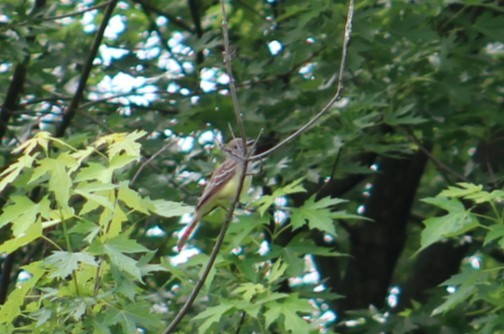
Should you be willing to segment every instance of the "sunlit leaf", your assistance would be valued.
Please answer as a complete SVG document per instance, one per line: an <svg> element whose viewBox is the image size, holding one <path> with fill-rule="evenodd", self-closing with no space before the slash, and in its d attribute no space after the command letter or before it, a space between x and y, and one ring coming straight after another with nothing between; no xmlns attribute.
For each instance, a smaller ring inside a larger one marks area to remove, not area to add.
<svg viewBox="0 0 504 334"><path fill-rule="evenodd" d="M25 297L35 286L42 277L45 272L39 260L22 267L22 269L29 273L31 276L28 280L18 284L16 284L16 288L9 295L5 304L0 305L0 324L12 323L14 319L21 315L21 308L25 301Z"/></svg>
<svg viewBox="0 0 504 334"><path fill-rule="evenodd" d="M54 277L63 279L70 275L72 272L78 268L79 263L88 264L86 265L96 266L98 265L93 256L84 252L79 252L53 251L53 254L46 258L45 263L55 266L56 270L52 271L49 277Z"/></svg>
<svg viewBox="0 0 504 334"><path fill-rule="evenodd" d="M424 221L425 227L421 235L421 246L420 251L434 243L449 237L460 235L478 226L479 224L476 218L472 215L470 211L466 210L460 201L455 199L449 199L442 197L422 199L425 202L439 207L449 212L445 215L440 217L433 217L429 218Z"/></svg>
<svg viewBox="0 0 504 334"><path fill-rule="evenodd" d="M316 229L323 231L332 235L336 235L332 213L330 207L346 201L340 199L327 197L315 202L315 194L306 200L302 207L292 209L291 219L292 225L294 230L300 228L307 223L310 229Z"/></svg>
<svg viewBox="0 0 504 334"><path fill-rule="evenodd" d="M284 196L290 194L304 192L306 191L301 183L304 179L300 178L285 186L275 190L272 195L266 195L257 200L254 204L259 207L258 210L261 216L264 215L265 211L272 205L273 205L276 198Z"/></svg>
<svg viewBox="0 0 504 334"><path fill-rule="evenodd" d="M265 304L268 310L264 314L266 321L266 329L275 321L279 321L279 317L283 319L281 322L286 330L294 334L309 333L310 331L310 326L299 314L312 312L313 308L307 300L301 299L299 297L295 292L284 299Z"/></svg>
<svg viewBox="0 0 504 334"><path fill-rule="evenodd" d="M181 216L181 215L193 212L193 208L180 203L163 200L159 199L160 200L153 200L149 201L155 206L153 208L149 208L152 212L160 216L168 218L172 217Z"/></svg>

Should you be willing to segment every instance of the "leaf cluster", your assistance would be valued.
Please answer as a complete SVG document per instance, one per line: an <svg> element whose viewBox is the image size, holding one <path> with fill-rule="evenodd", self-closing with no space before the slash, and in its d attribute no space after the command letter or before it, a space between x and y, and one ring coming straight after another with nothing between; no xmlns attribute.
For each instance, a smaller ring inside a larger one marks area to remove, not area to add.
<svg viewBox="0 0 504 334"><path fill-rule="evenodd" d="M15 254L21 247L36 250L42 246L43 252L24 266L16 284L17 288L10 293L5 304L0 307L0 323L11 331L83 333L97 330L101 333L111 333L119 330L126 333L135 332L138 328L159 329L161 324L159 316L153 314L145 295L140 294L145 283L144 277L160 271L167 271L162 265L151 263L154 252L129 237L134 227L142 222L142 217L153 215L168 217L179 216L189 210L178 203L148 199L129 187L127 180L121 180L120 174L140 158L140 145L138 141L146 133L138 131L131 133L119 133L102 137L79 149L60 139L52 137L47 132L41 132L18 147L14 152L23 154L1 173L0 189L11 194L0 216L0 225L7 236L0 246L0 253Z"/></svg>

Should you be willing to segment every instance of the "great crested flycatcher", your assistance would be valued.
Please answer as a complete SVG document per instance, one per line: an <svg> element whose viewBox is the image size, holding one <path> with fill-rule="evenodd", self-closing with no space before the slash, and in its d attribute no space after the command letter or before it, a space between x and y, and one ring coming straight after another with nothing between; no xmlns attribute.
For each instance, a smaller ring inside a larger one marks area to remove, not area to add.
<svg viewBox="0 0 504 334"><path fill-rule="evenodd" d="M241 138L233 138L223 149L226 156L225 161L214 170L197 204L191 223L185 230L178 243L177 248L179 253L184 246L187 240L191 235L200 220L206 215L219 206L227 208L236 193L239 183L242 167L245 161L239 158L244 156L243 142ZM240 196L247 192L251 184L251 176L247 175L244 180L244 182ZM253 147L254 141L247 141L248 153ZM251 163L247 164L247 174L251 171Z"/></svg>

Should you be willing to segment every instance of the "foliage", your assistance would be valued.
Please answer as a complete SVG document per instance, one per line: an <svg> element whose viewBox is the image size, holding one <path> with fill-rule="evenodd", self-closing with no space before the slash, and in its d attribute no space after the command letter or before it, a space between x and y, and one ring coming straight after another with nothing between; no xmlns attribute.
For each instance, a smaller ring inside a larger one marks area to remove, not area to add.
<svg viewBox="0 0 504 334"><path fill-rule="evenodd" d="M121 180L119 173L140 158L140 144L136 141L146 133L138 131L129 134L121 133L101 137L92 143L82 143L83 147L79 149L43 131L14 150L22 155L2 173L1 191L7 188L10 195L0 218L0 226L9 225L12 235L0 247L0 252L12 253L23 247L32 245L35 249L46 248L44 258L25 265L21 268L25 277L0 308L0 322L4 325L31 332L91 332L95 327L104 333L113 331L134 332L137 327L160 330L159 318L149 312L147 296L140 294L142 285L146 283L143 278L155 272L167 270L162 265L149 263L155 253L131 238L134 228L145 216L154 214L164 217L178 216L187 211L185 207L176 203L153 201L130 188L126 180ZM166 209L171 203L172 209Z"/></svg>
<svg viewBox="0 0 504 334"><path fill-rule="evenodd" d="M263 160L245 204L238 209L208 280L178 329L181 333L316 332L395 333L502 332L502 271L504 240L502 209L503 135L502 89L504 85L502 0L356 1L351 40L343 79L344 95L313 127ZM0 262L0 332L59 332L160 332L175 316L200 276L225 215L223 209L206 216L184 252L177 254L174 247L190 208L179 203L196 203L205 180L221 157L217 142L238 133L223 60L222 15L218 1L101 1L3 1L0 5L0 159L1 167ZM262 153L308 122L334 95L348 1L226 1L233 59L232 64L247 135L252 138L262 131L257 150ZM113 10L97 54L90 51L110 5Z"/></svg>

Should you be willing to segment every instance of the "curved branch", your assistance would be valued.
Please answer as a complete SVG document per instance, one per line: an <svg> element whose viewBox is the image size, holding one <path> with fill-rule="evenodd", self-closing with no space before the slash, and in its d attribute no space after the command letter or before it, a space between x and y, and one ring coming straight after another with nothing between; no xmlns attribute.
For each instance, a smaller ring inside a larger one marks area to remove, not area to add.
<svg viewBox="0 0 504 334"><path fill-rule="evenodd" d="M348 9L347 20L345 25L344 40L342 50L342 56L339 69L337 89L335 94L321 111L303 126L289 136L273 147L266 151L256 155L251 156L249 160L258 160L263 158L275 151L286 144L293 140L304 132L317 122L333 105L337 101L340 99L344 88L343 81L343 74L346 62L347 52L351 33L354 8L354 1L350 0Z"/></svg>
<svg viewBox="0 0 504 334"><path fill-rule="evenodd" d="M232 71L231 61L232 55L230 48L227 17L224 0L221 0L222 23L225 51L225 63L230 82L229 83L230 93L233 101L233 105L237 123L243 143L244 151L242 158L244 162L241 166L241 172L238 186L230 205L223 225L218 236L216 243L212 251L208 262L202 275L199 279L190 295L182 307L177 313L175 317L162 334L168 334L173 332L188 311L202 287L214 263L223 242L226 233L232 218L242 190L247 168L248 161L262 158L298 136L312 125L340 98L343 88L343 74L348 44L350 38L351 26L354 5L353 0L350 0L349 9L347 20L345 27L345 35L338 81L338 88L336 93L325 108L316 116L300 129L279 144L264 153L252 156L247 151L246 138L246 132L236 92L236 87Z"/></svg>
<svg viewBox="0 0 504 334"><path fill-rule="evenodd" d="M104 7L105 7L111 3L113 1L107 1L107 2L89 7L83 10L54 16L46 17L41 18L40 21L51 21L65 18L69 17L78 16L87 12Z"/></svg>
<svg viewBox="0 0 504 334"><path fill-rule="evenodd" d="M83 95L93 64L93 62L98 52L99 47L103 38L105 30L114 10L118 0L114 0L110 2L105 11L103 19L96 34L87 59L84 65L83 71L78 84L75 94L74 94L69 106L63 114L62 121L58 127L55 134L56 137L60 137L64 135L65 131L76 113Z"/></svg>
<svg viewBox="0 0 504 334"><path fill-rule="evenodd" d="M164 145L156 152L153 155L146 159L147 160L143 163L141 165L131 179L129 185L131 188L145 167L149 164L155 159L163 152L167 149L173 146L176 142L177 141L171 141Z"/></svg>
<svg viewBox="0 0 504 334"><path fill-rule="evenodd" d="M22 62L18 64L15 68L13 76L9 85L6 97L0 111L0 139L4 138L8 125L9 121L17 107L17 103L23 90L24 85L26 78L26 72L30 57L28 50L26 50L26 54ZM36 14L42 10L46 3L46 0L36 0L32 9L30 15L36 17ZM35 35L27 36L27 42L31 43L35 41ZM41 20L36 19L36 23Z"/></svg>
<svg viewBox="0 0 504 334"><path fill-rule="evenodd" d="M466 182L472 182L468 178L456 171L440 160L433 155L429 149L425 148L424 144L420 141L410 129L404 126L404 130L408 138L417 145L420 150L431 160L441 173L445 171L455 176L456 178L455 182L465 181Z"/></svg>
<svg viewBox="0 0 504 334"><path fill-rule="evenodd" d="M238 186L229 207L223 224L211 253L207 264L203 273L196 284L193 290L184 304L175 317L163 333L164 334L172 333L183 318L187 313L204 284L213 265L224 240L226 233L231 221L242 191L247 169L249 154L247 151L246 136L245 128L238 101L234 79L232 73L230 44L229 41L227 17L224 0L221 0L222 22L222 26L225 49L225 60L227 72L230 80L229 85L236 119L242 138L244 151L243 162L240 166L241 168Z"/></svg>

